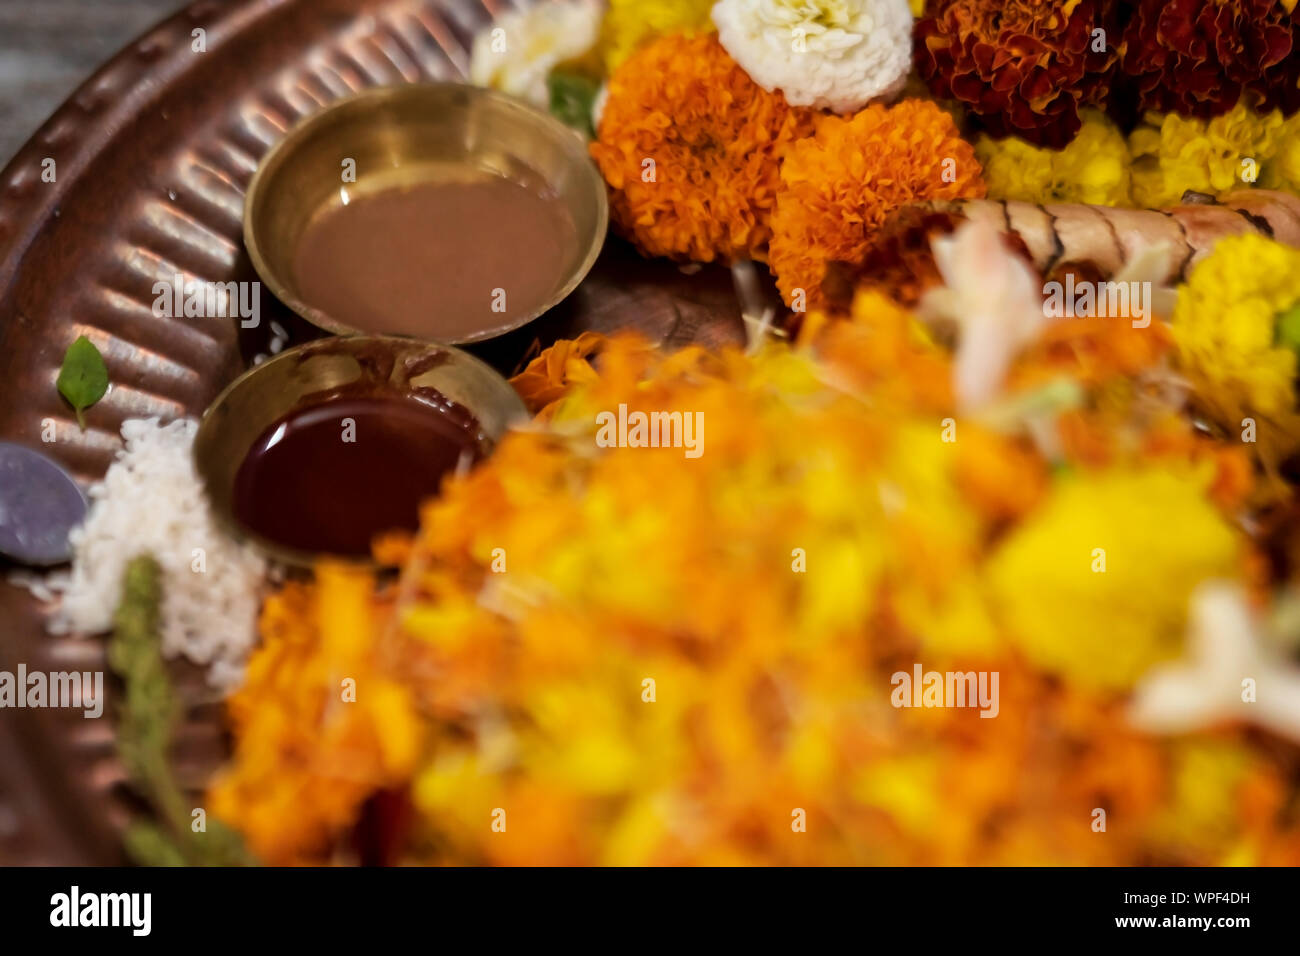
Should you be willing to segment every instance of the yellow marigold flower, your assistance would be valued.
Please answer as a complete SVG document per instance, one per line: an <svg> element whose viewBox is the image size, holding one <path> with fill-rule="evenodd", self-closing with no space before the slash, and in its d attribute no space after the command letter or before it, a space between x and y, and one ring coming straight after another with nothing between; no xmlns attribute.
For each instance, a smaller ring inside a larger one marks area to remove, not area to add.
<svg viewBox="0 0 1300 956"><path fill-rule="evenodd" d="M1039 512L1016 530L992 558L987 572L995 597L1011 629L1011 637L1035 664L1086 686L1130 688L1154 663L1180 655L1190 595L1206 579L1233 575L1237 571L1238 545L1233 531L1207 499L1205 480L1163 469L1150 469L1083 474L1063 479L1052 491Z"/></svg>
<svg viewBox="0 0 1300 956"><path fill-rule="evenodd" d="M610 0L602 28L601 42L606 68L611 73L641 46L663 34L678 33L713 32L710 13L715 0Z"/></svg>
<svg viewBox="0 0 1300 956"><path fill-rule="evenodd" d="M1268 189L1285 190L1300 194L1300 112L1285 121L1280 134L1278 148L1272 160L1264 164L1259 181L1260 185Z"/></svg>
<svg viewBox="0 0 1300 956"><path fill-rule="evenodd" d="M1162 207L1178 204L1186 190L1218 194L1255 182L1277 154L1283 139L1284 123L1280 110L1258 116L1241 101L1227 113L1209 120L1201 120L1170 114L1160 117L1151 113L1130 135L1129 143L1133 159L1132 174L1135 205L1147 207Z"/></svg>
<svg viewBox="0 0 1300 956"><path fill-rule="evenodd" d="M1274 460L1300 444L1300 423L1295 386L1297 356L1294 346L1300 342L1300 330L1279 327L1279 318L1300 306L1300 250L1254 234L1221 239L1206 258L1193 267L1186 283L1180 288L1172 325L1180 366L1193 382L1197 404L1235 438L1249 425L1243 419L1254 418L1260 453L1267 460ZM1291 344L1278 338L1287 335Z"/></svg>
<svg viewBox="0 0 1300 956"><path fill-rule="evenodd" d="M995 139L983 134L976 143L976 154L982 164L990 198L1042 203L1051 202L1065 203L1074 202L1112 206L1131 205L1130 160L1128 144L1116 126L1103 114L1095 110L1085 110L1081 113L1083 124L1078 135L1061 150L1034 146L1017 138Z"/></svg>
<svg viewBox="0 0 1300 956"><path fill-rule="evenodd" d="M892 107L874 103L851 118L820 116L815 137L796 142L780 168L781 187L772 219L773 236L769 245L769 263L786 302L793 303L796 289L803 289L809 309L826 303L821 287L829 261L855 262L868 248L873 234L890 212L917 200L983 197L985 186L973 147L960 136L950 115L928 100L907 99Z"/></svg>
<svg viewBox="0 0 1300 956"><path fill-rule="evenodd" d="M812 132L813 112L789 107L781 95L763 90L726 54L714 35L689 37L671 34L655 40L628 59L611 77L592 155L611 189L611 216L615 226L647 255L706 261L761 256L771 233L770 218L779 184L779 162L791 142Z"/></svg>

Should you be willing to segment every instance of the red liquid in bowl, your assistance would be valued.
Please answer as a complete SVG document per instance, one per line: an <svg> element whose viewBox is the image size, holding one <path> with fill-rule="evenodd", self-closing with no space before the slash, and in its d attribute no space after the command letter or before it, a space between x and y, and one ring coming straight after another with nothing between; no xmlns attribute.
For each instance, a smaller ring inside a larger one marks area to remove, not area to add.
<svg viewBox="0 0 1300 956"><path fill-rule="evenodd" d="M246 529L275 544L298 550L348 556L369 556L373 537L386 531L417 529L419 504L438 493L443 478L463 460L471 464L485 454L485 441L474 418L459 407L397 395L334 398L295 410L268 427L254 443L236 475L233 496L234 516Z"/></svg>

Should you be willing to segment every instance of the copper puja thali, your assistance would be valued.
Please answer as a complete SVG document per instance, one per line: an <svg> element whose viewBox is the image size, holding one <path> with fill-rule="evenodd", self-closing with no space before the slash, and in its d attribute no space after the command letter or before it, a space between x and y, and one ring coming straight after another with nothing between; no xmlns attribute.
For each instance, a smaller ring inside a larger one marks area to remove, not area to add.
<svg viewBox="0 0 1300 956"><path fill-rule="evenodd" d="M1291 866L1300 860L1300 103L1300 10L1292 0L690 0L196 0L126 47L87 80L0 172L0 866L45 866L60 891L14 874L40 906L12 906L54 929L119 925L124 896L136 935L149 935L151 896L78 886L61 866L223 867L666 866L1030 867L1010 895L991 879L944 899L1109 922L1114 895L1172 888L1166 868ZM1110 871L1083 896L1036 871ZM297 880L249 897L275 915L293 910ZM160 895L159 916L190 920Z"/></svg>

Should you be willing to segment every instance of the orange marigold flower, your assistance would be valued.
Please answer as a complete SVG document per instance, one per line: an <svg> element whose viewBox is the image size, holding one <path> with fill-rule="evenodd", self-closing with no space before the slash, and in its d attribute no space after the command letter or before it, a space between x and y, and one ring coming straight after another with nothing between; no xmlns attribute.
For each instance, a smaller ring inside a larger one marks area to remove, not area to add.
<svg viewBox="0 0 1300 956"><path fill-rule="evenodd" d="M398 678L403 668L408 675L418 669L419 656L411 647L392 648L380 638L389 609L375 597L371 575L344 566L320 566L316 585L293 582L266 601L259 621L263 644L250 658L245 683L228 701L228 717L237 742L231 762L212 782L207 798L214 814L240 831L252 851L267 865L320 864L329 859L334 842L354 823L365 801L381 789L401 784L414 769L419 754L421 733L414 692ZM348 679L364 690L350 698Z"/></svg>
<svg viewBox="0 0 1300 956"><path fill-rule="evenodd" d="M771 233L769 222L779 184L779 163L791 140L812 134L813 112L790 107L779 93L765 92L730 58L713 35L689 37L674 34L661 37L629 58L613 74L592 154L611 189L611 211L615 226L647 255L704 261L762 256Z"/></svg>
<svg viewBox="0 0 1300 956"><path fill-rule="evenodd" d="M575 340L560 340L533 359L524 370L510 380L511 384L533 414L541 414L564 396L573 385L593 381L597 376L589 360L605 346L607 339L601 334L589 331L581 333Z"/></svg>
<svg viewBox="0 0 1300 956"><path fill-rule="evenodd" d="M907 99L890 108L876 103L848 119L828 115L819 119L815 137L796 143L781 166L781 187L772 221L769 263L787 304L795 304L795 289L804 289L808 307L826 304L822 286L830 262L859 263L888 214L918 200L980 198L986 190L973 146L961 138L950 115L930 101Z"/></svg>

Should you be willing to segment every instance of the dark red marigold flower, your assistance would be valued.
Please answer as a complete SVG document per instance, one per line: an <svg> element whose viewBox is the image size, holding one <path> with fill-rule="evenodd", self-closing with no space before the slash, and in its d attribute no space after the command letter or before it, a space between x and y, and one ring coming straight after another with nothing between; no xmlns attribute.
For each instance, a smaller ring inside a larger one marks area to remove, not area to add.
<svg viewBox="0 0 1300 956"><path fill-rule="evenodd" d="M1207 118L1230 111L1247 89L1252 92L1251 106L1267 110L1280 107L1290 114L1300 107L1300 19L1294 19L1279 0L1138 0L1123 35L1122 73L1136 86L1137 108Z"/></svg>
<svg viewBox="0 0 1300 956"><path fill-rule="evenodd" d="M917 70L937 97L959 99L981 127L996 137L1015 135L1035 144L1059 148L1070 142L1080 129L1079 104L1100 102L1118 65L1119 20L1117 0L928 0L923 16L916 23L914 48Z"/></svg>

